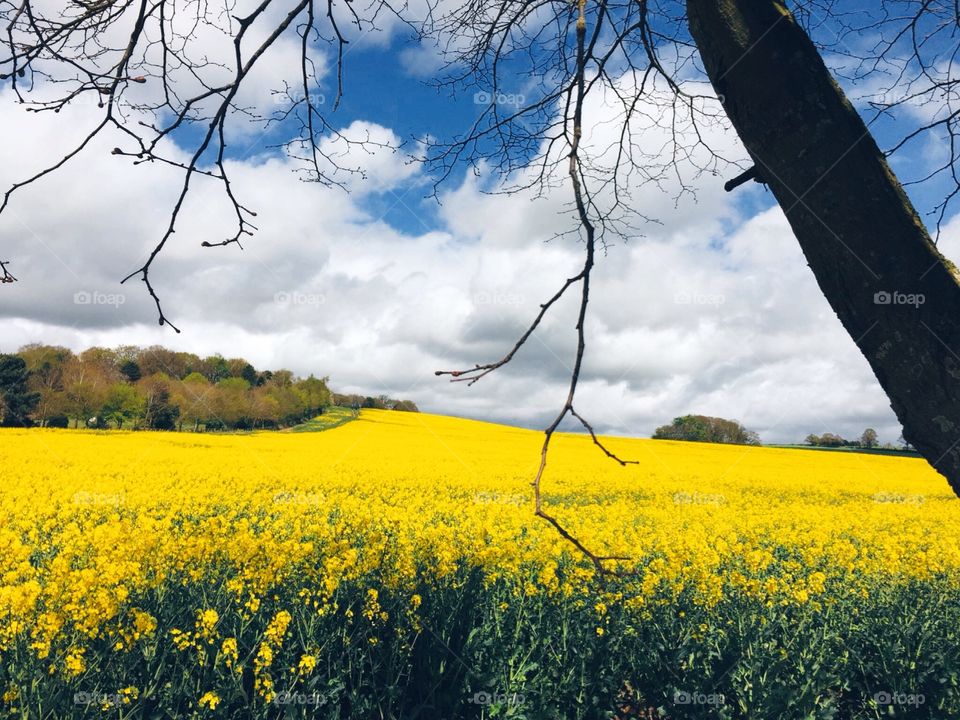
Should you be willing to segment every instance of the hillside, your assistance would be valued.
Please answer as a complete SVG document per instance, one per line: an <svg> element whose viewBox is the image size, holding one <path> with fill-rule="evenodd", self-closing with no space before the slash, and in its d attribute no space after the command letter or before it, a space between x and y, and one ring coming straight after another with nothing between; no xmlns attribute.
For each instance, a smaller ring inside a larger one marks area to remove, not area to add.
<svg viewBox="0 0 960 720"><path fill-rule="evenodd" d="M9 708L32 707L38 717L86 718L85 696L126 706L130 717L152 717L160 708L181 717L275 717L281 704L300 703L292 717L371 717L389 701L386 717L486 717L485 711L528 717L599 717L625 702L649 711L645 717L707 717L687 712L692 697L729 711L721 717L776 717L783 692L800 692L805 707L853 718L869 717L879 688L936 699L940 707L960 710L957 681L930 682L922 671L929 657L957 666L960 652L950 638L960 620L960 608L942 601L960 586L960 508L945 482L920 459L609 437L609 447L641 465L623 468L607 459L582 435L558 435L543 484L547 508L592 551L627 558L612 565L627 575L602 575L551 527L533 516L529 487L543 434L494 424L418 413L363 410L357 419L324 432L216 434L0 429L0 463L8 480L0 488L0 641ZM890 627L923 634L923 644L903 643Z"/></svg>

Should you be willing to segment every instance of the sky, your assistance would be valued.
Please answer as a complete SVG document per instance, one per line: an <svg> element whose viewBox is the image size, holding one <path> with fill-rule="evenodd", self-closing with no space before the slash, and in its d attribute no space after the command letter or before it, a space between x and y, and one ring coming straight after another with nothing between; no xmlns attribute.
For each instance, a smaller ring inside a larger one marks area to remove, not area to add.
<svg viewBox="0 0 960 720"><path fill-rule="evenodd" d="M230 211L216 182L197 180L175 234L150 274L168 315L183 333L161 326L141 282L119 282L142 263L167 224L180 177L176 169L155 165L136 166L109 151L123 140L116 135L98 139L68 166L17 193L0 219L0 260L10 260L18 282L0 286L1 352L36 341L73 347L158 344L195 353L245 357L261 369L288 368L299 374L329 375L334 390L413 399L422 410L536 427L546 426L564 402L575 345L575 303L561 301L512 363L470 387L433 374L495 360L508 351L544 303L582 264L582 244L556 235L572 228L569 188L562 184L542 196L489 194L499 181L487 167L475 174L459 168L431 198L435 176L411 158L421 137L450 138L467 129L479 110L470 93L453 98L428 83L437 63L429 48L414 47L400 27L376 37L356 39L347 56L346 95L332 120L348 136L369 136L400 150L350 151L343 159L367 178L347 180L347 190L302 181L295 162L275 148L284 130L234 121L228 164L238 196L257 213L258 232L240 247L202 248L201 241L219 242L230 233ZM737 419L770 443L801 442L808 433L834 432L850 438L873 426L885 442L896 442L901 430L869 366L824 299L782 213L765 187L751 183L728 195L721 186L728 177L708 175L688 180L697 193L674 201L675 188L636 187L632 201L651 221L613 242L597 263L587 328L588 345L577 408L601 432L645 437L677 415L696 413ZM5 90L0 94L0 187L8 186L62 155L99 118L96 106L72 105L57 115L29 113ZM263 108L278 102L269 90L291 74L291 47L283 45L267 56L245 99ZM603 147L612 129L602 121L611 111L598 97L586 108L587 146ZM939 242L942 253L960 263L960 220L952 219ZM711 142L734 156L745 156L731 128L711 127ZM925 150L894 161L895 171L917 174L928 160ZM330 63L319 57L326 103L334 99ZM192 138L188 132L169 151L185 159ZM647 127L644 135L655 148L662 128ZM911 191L922 210L932 199L921 189Z"/></svg>

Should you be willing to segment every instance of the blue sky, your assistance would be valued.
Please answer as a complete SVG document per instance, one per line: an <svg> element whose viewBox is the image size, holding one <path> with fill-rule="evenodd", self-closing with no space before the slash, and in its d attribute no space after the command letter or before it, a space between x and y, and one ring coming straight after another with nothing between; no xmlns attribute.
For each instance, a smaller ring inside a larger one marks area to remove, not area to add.
<svg viewBox="0 0 960 720"><path fill-rule="evenodd" d="M419 46L412 33L394 31L387 40L368 41L363 36L347 46L344 67L344 92L336 111L328 116L334 124L342 128L357 120L373 122L391 129L404 144L401 152L415 152L417 140L427 135L442 141L463 135L485 108L474 100L475 87L437 87L438 77L417 66L417 55L409 54ZM850 81L844 72L850 68L850 54L865 51L877 38L870 33L836 42L824 58L863 115L882 150L891 147L918 124L918 116L902 111L877 118L864 100L857 100L866 83ZM425 197L432 189L431 176L417 177L417 184L383 193L369 193L362 204L373 215L384 219L401 232L414 234L443 227L434 199ZM934 167L927 154L937 135L930 133L909 144L890 161L903 183L923 177ZM918 185L904 187L925 221L933 224L932 210L950 188L950 178L944 175ZM282 153L273 146L297 130L293 125L277 125L251 142L246 141L230 146L228 156ZM745 215L752 215L770 208L775 202L770 193L737 194L736 201ZM331 70L321 83L325 111L331 109L336 91L336 76ZM519 89L527 82L527 68L520 63L505 63L516 70L512 84ZM841 10L874 11L874 7L854 0L837 7ZM818 27L818 37L825 42L838 40L829 23ZM459 166L445 184L452 187L461 182L467 167ZM196 137L194 129L181 136L185 147ZM948 213L947 222L958 212L955 207ZM939 49L949 50L944 41L939 43Z"/></svg>

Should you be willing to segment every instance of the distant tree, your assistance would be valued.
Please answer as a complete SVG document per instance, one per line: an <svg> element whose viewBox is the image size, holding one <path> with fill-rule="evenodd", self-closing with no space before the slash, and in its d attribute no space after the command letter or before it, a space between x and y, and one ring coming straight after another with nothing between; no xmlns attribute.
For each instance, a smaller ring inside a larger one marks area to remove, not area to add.
<svg viewBox="0 0 960 720"><path fill-rule="evenodd" d="M345 407L350 407L354 409L360 409L363 405L365 401L364 396L357 394L342 394L336 393L332 395L332 401L334 405Z"/></svg>
<svg viewBox="0 0 960 720"><path fill-rule="evenodd" d="M28 385L29 374L26 363L22 358L16 355L0 355L0 400L2 400L2 409L0 409L0 425L7 427L26 427L32 424L30 418L40 399L39 393L31 391Z"/></svg>
<svg viewBox="0 0 960 720"><path fill-rule="evenodd" d="M143 377L162 374L170 378L180 379L187 374L186 362L183 354L175 352L161 346L152 346L141 351L137 360Z"/></svg>
<svg viewBox="0 0 960 720"><path fill-rule="evenodd" d="M206 357L202 360L200 366L200 372L212 383L216 383L226 378L230 377L230 370L225 359L218 354Z"/></svg>
<svg viewBox="0 0 960 720"><path fill-rule="evenodd" d="M212 405L213 415L227 426L242 429L250 427L252 423L252 415L251 398L249 394L249 384L241 377L229 377L218 382L212 394Z"/></svg>
<svg viewBox="0 0 960 720"><path fill-rule="evenodd" d="M118 361L121 366L124 362L132 360L136 361L140 354L141 348L134 345L120 345L113 349Z"/></svg>
<svg viewBox="0 0 960 720"><path fill-rule="evenodd" d="M756 445L760 443L759 436L754 432L747 429L735 420L698 415L687 415L675 418L671 424L658 427L653 434L653 439L665 439L704 442Z"/></svg>
<svg viewBox="0 0 960 720"><path fill-rule="evenodd" d="M284 426L294 424L320 413L335 400L325 377L298 378L288 369L258 371L243 358L224 359L219 353L202 359L195 354L154 346L143 349L129 345L114 348L92 347L75 356L68 348L35 344L23 346L17 353L27 365L29 392L37 394L39 399L30 419L38 424L64 424L62 418L93 427L126 426L133 420L133 429L144 427L169 429L172 417L178 430L191 423L196 432L202 423L209 429ZM417 411L411 400L400 403L383 395L371 399L375 406ZM365 400L362 396L343 396L357 407ZM129 386L133 391L121 390L120 386Z"/></svg>
<svg viewBox="0 0 960 720"><path fill-rule="evenodd" d="M270 393L268 388L260 387L251 388L251 414L254 427L275 427L280 423L281 415L281 410L280 403L276 397Z"/></svg>
<svg viewBox="0 0 960 720"><path fill-rule="evenodd" d="M393 409L398 411L413 412L420 412L417 406L412 400L402 400L396 402Z"/></svg>
<svg viewBox="0 0 960 720"><path fill-rule="evenodd" d="M135 360L129 359L121 362L119 369L122 375L131 383L135 383L141 379L142 375L139 364Z"/></svg>
<svg viewBox="0 0 960 720"><path fill-rule="evenodd" d="M316 378L312 373L308 378L297 381L294 385L295 390L302 400L306 414L311 416L319 413L332 402L332 396L327 384L330 378Z"/></svg>
<svg viewBox="0 0 960 720"><path fill-rule="evenodd" d="M832 433L824 433L820 438L819 445L825 447L841 447L848 444L846 440L840 436Z"/></svg>
<svg viewBox="0 0 960 720"><path fill-rule="evenodd" d="M193 430L197 432L201 423L206 423L213 413L212 408L212 386L208 379L199 372L195 371L186 376L182 381L173 384L172 395L172 400L180 409L180 414L178 420L178 427L182 429L183 424L193 424Z"/></svg>
<svg viewBox="0 0 960 720"><path fill-rule="evenodd" d="M180 408L171 401L171 378L163 373L159 372L147 377L143 378L138 385L144 397L143 421L145 426L151 429L162 430L172 430L176 428L180 412Z"/></svg>
<svg viewBox="0 0 960 720"><path fill-rule="evenodd" d="M85 350L79 354L79 358L90 367L96 367L100 374L105 377L116 376L119 372L119 364L116 353L113 349L95 346Z"/></svg>
<svg viewBox="0 0 960 720"><path fill-rule="evenodd" d="M818 446L821 444L821 440L820 436L813 434L808 434L804 440L805 444L812 446Z"/></svg>
<svg viewBox="0 0 960 720"><path fill-rule="evenodd" d="M878 436L875 430L871 428L866 428L862 434L860 440L860 446L869 449L878 446Z"/></svg>
<svg viewBox="0 0 960 720"><path fill-rule="evenodd" d="M240 373L240 377L247 381L250 386L254 387L258 385L259 374L251 364L246 363Z"/></svg>
<svg viewBox="0 0 960 720"><path fill-rule="evenodd" d="M707 429L706 424L700 416L687 415L675 418L671 424L658 427L653 434L653 439L662 439L707 442Z"/></svg>
<svg viewBox="0 0 960 720"><path fill-rule="evenodd" d="M245 358L229 358L226 361L230 377L236 377L248 379L244 376L250 364Z"/></svg>
<svg viewBox="0 0 960 720"><path fill-rule="evenodd" d="M65 411L65 404L63 392L63 373L65 365L75 355L66 347L31 344L20 348L17 353L26 363L29 374L28 384L31 391L39 394L39 400L33 415L33 421L42 426L47 425L50 418L63 415Z"/></svg>
<svg viewBox="0 0 960 720"><path fill-rule="evenodd" d="M145 398L136 386L123 382L110 386L100 414L104 421L115 423L118 429L122 429L124 423L135 419L143 415L145 408Z"/></svg>
<svg viewBox="0 0 960 720"><path fill-rule="evenodd" d="M63 389L64 413L74 421L77 428L82 421L85 425L99 412L105 402L108 390L115 380L108 372L108 368L94 357L86 362L79 357L73 357L65 365L63 371Z"/></svg>
<svg viewBox="0 0 960 720"><path fill-rule="evenodd" d="M286 369L279 369L275 371L265 371L261 374L262 384L269 384L280 387L293 387L295 380L293 372ZM315 379L311 374L310 378ZM306 381L297 381L301 383Z"/></svg>
<svg viewBox="0 0 960 720"><path fill-rule="evenodd" d="M278 384L272 381L259 389L277 404L277 421L282 424L287 425L293 424L314 416L318 410L308 409L301 395L296 390L292 384Z"/></svg>
<svg viewBox="0 0 960 720"><path fill-rule="evenodd" d="M202 361L199 356L193 353L185 352L176 352L177 363L180 374L178 377L182 379L195 372L201 372L202 365Z"/></svg>

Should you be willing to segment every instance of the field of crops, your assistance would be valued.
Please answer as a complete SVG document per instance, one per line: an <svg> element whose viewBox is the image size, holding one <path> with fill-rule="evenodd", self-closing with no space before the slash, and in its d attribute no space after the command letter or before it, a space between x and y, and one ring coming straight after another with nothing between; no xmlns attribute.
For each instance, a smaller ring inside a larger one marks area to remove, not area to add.
<svg viewBox="0 0 960 720"><path fill-rule="evenodd" d="M602 575L532 511L529 482L538 459L541 433L410 412L364 411L358 419L328 432L237 435L24 430L0 430L0 691L4 716L28 718L483 718L799 718L960 717L960 505L943 480L919 459L621 439L608 441L615 452L641 462L624 468L603 457L585 436L558 436L544 482L545 499L552 512L596 553L628 556L620 576Z"/></svg>

